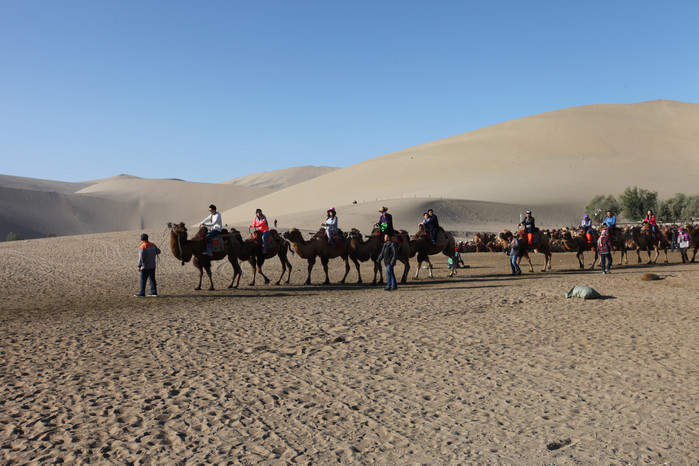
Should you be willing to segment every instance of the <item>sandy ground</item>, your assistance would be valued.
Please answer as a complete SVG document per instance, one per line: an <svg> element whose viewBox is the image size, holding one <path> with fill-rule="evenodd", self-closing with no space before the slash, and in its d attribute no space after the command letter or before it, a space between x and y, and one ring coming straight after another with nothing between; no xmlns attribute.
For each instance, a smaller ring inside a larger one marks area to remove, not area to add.
<svg viewBox="0 0 699 466"><path fill-rule="evenodd" d="M411 280L391 294L371 285L357 285L354 269L347 285L305 286L305 262L294 256L291 285L248 287L250 272L246 263L240 289L226 290L232 269L228 263L216 267L214 292L193 290L196 270L189 264L182 268L164 244L158 274L160 298L137 299L136 255L139 231L1 243L0 364L0 463L237 463L244 464L327 463L434 464L456 463L507 464L697 464L699 457L697 315L699 264L679 264L679 253L670 253L670 264L615 266L611 275L579 270L573 254L554 254L552 273L539 273L544 258L534 255L536 273L511 278L505 254L467 254L464 259L471 267L448 280L444 258L435 259L435 279ZM564 299L563 294L574 285L590 285L606 297L601 300ZM340 260L331 261L331 279L336 283L343 271ZM281 270L274 259L264 268L275 280ZM658 273L662 280L640 281L644 272ZM151 239L158 245L164 239L162 231L151 231ZM317 266L312 281L321 283L321 270ZM363 279L371 278L371 268L364 264Z"/></svg>

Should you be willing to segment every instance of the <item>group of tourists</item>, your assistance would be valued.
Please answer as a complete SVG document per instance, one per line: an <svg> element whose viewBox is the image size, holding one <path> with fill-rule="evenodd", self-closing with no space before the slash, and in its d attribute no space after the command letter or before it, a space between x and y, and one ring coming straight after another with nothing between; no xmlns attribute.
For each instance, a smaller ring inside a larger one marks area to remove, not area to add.
<svg viewBox="0 0 699 466"><path fill-rule="evenodd" d="M380 216L377 224L383 237L382 250L376 260L377 264L383 260L385 266L387 283L385 290L390 291L398 289L394 270L397 260L397 249L392 237L395 233L392 216L384 205L379 210ZM140 273L140 289L135 297L157 297L157 287L155 275L156 258L161 252L157 246L150 242L147 234L142 234L137 266ZM602 223L602 230L596 244L601 260L602 272L607 275L610 271L614 249L612 239L616 232L616 217L611 210L607 210L605 218ZM209 208L209 214L200 224L208 229L205 239L206 247L203 255L213 256L212 242L215 237L220 236L223 225L221 215L213 203ZM509 256L512 275L521 275L522 271L518 263L523 249L516 235L508 232L507 237L509 245L504 252ZM270 232L268 221L261 209L257 209L251 227L253 234L260 234L262 249L262 254L266 254ZM417 225L424 228L425 233L433 245L436 244L438 232L440 228L438 218L431 208L423 213L423 220ZM339 225L336 209L332 207L326 211L327 217L321 225L325 230L328 242L331 247L335 246L333 236L339 233ZM529 245L534 244L535 240L534 235L537 230L532 212L528 209L519 226L522 230ZM683 227L678 227L677 243L681 253L683 263L689 262L687 254L690 237ZM453 276L460 265L466 267L456 247L454 256L449 258L447 264L450 270L449 276ZM654 237L658 237L660 233L653 210L648 210L643 222L648 224ZM592 244L592 223L589 215L585 214L580 225L587 239L588 244ZM146 295L145 290L150 280L150 293ZM278 221L274 219L275 229Z"/></svg>

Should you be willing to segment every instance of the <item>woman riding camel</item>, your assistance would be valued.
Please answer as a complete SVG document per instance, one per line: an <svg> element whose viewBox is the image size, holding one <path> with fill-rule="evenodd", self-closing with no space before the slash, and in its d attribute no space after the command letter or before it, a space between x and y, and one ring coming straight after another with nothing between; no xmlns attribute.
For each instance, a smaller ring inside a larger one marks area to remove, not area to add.
<svg viewBox="0 0 699 466"><path fill-rule="evenodd" d="M386 234L392 237L395 231L393 226L392 215L387 212L388 208L384 206L379 209L381 216L378 223L381 233Z"/></svg>
<svg viewBox="0 0 699 466"><path fill-rule="evenodd" d="M649 224L654 238L658 239L659 235L658 233L659 231L656 221L656 218L652 211L653 210L648 209L646 217L642 221Z"/></svg>
<svg viewBox="0 0 699 466"><path fill-rule="evenodd" d="M267 239L269 235L269 228L267 220L261 209L256 209L255 217L251 226L250 227L255 229L252 231L259 231L261 234L262 250L262 254L266 254Z"/></svg>
<svg viewBox="0 0 699 466"><path fill-rule="evenodd" d="M327 212L327 218L325 222L320 224L325 228L327 237L331 247L334 247L334 244L332 236L339 232L338 219L336 215L335 207L331 207Z"/></svg>

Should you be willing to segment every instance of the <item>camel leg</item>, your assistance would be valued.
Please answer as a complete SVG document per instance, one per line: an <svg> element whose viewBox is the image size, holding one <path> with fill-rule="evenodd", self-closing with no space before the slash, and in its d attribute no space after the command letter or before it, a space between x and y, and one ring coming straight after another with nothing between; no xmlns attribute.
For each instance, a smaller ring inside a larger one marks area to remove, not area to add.
<svg viewBox="0 0 699 466"><path fill-rule="evenodd" d="M258 273L262 276L264 280L264 284L267 285L270 283L270 279L264 274L262 270L261 265L258 265L257 270Z"/></svg>
<svg viewBox="0 0 699 466"><path fill-rule="evenodd" d="M640 257L640 249L638 248L636 249L638 260L638 264L642 263L642 261Z"/></svg>
<svg viewBox="0 0 699 466"><path fill-rule="evenodd" d="M433 267L428 257L427 261L428 265L428 268L429 278L434 278L433 271Z"/></svg>
<svg viewBox="0 0 699 466"><path fill-rule="evenodd" d="M279 257L281 262L282 270L278 280L275 284L275 285L279 285L288 267L289 275L285 283L289 283L290 276L291 270L291 265L290 263L285 256L280 255Z"/></svg>
<svg viewBox="0 0 699 466"><path fill-rule="evenodd" d="M594 259L592 264L590 268L590 270L594 269L595 266L598 260L599 255L597 250L594 250Z"/></svg>
<svg viewBox="0 0 699 466"><path fill-rule="evenodd" d="M699 250L699 245L694 247L693 256L690 262L694 263L697 254L697 250Z"/></svg>
<svg viewBox="0 0 699 466"><path fill-rule="evenodd" d="M233 256L229 256L229 261L231 264L234 270L233 276L231 281L229 285L228 286L229 289L234 287L236 288L238 287L238 283L236 283L236 277L239 283L241 272L242 272L238 264L238 263L237 259L232 257Z"/></svg>
<svg viewBox="0 0 699 466"><path fill-rule="evenodd" d="M520 255L517 260L518 265L520 265L522 258L526 258L530 268L530 273L532 273L534 272L531 260L528 255Z"/></svg>
<svg viewBox="0 0 699 466"><path fill-rule="evenodd" d="M580 269L584 269L584 256L583 251L581 251L579 250L576 256L579 262L579 267Z"/></svg>
<svg viewBox="0 0 699 466"><path fill-rule="evenodd" d="M321 264L322 264L325 275L325 279L324 284L330 284L328 267L329 259L325 257L321 257Z"/></svg>
<svg viewBox="0 0 699 466"><path fill-rule="evenodd" d="M405 259L407 260L401 261L403 263L404 267L403 274L401 279L401 283L404 284L407 282L407 277L410 269L409 260Z"/></svg>
<svg viewBox="0 0 699 466"><path fill-rule="evenodd" d="M343 257L343 258L345 265L345 274L340 282L340 283L344 284L347 277L350 271L350 267L348 258L347 257Z"/></svg>
<svg viewBox="0 0 699 466"><path fill-rule="evenodd" d="M205 266L204 268L206 272L210 282L210 286L209 291L214 291L214 286L212 278L211 268L210 265L209 266Z"/></svg>
<svg viewBox="0 0 699 466"><path fill-rule="evenodd" d="M380 279L378 283L381 284L383 283L383 276L381 268L381 265L377 262L374 261L374 276L373 280L372 285L376 285L377 284L377 280L376 278L378 273L379 279Z"/></svg>
<svg viewBox="0 0 699 466"><path fill-rule="evenodd" d="M311 283L311 275L313 267L315 263L315 258L311 258L313 259L308 259L308 265L307 269L308 273L307 278L305 285L310 285Z"/></svg>
<svg viewBox="0 0 699 466"><path fill-rule="evenodd" d="M360 265L357 259L355 258L353 258L351 259L355 266L357 272L358 278L357 284L363 283L361 276ZM374 277L374 284L375 282L375 275Z"/></svg>
<svg viewBox="0 0 699 466"><path fill-rule="evenodd" d="M201 290L201 287L203 275L203 267L197 267L197 268L199 275L199 279L198 284L195 288L195 290Z"/></svg>
<svg viewBox="0 0 699 466"><path fill-rule="evenodd" d="M418 280L419 278L419 273L421 268L422 262L423 261L418 261L416 273L414 277L413 278L414 280Z"/></svg>
<svg viewBox="0 0 699 466"><path fill-rule="evenodd" d="M254 286L255 285L257 269L256 266L256 261L254 258L250 258L248 261L251 267L252 273L252 281L247 285L252 286Z"/></svg>

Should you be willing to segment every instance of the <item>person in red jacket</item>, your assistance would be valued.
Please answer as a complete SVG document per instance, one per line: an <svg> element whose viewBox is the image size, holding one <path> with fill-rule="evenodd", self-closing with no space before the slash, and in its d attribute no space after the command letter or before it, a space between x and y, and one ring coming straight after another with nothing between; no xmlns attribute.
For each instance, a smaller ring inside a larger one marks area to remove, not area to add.
<svg viewBox="0 0 699 466"><path fill-rule="evenodd" d="M267 220L261 209L256 209L255 217L251 226L249 227L254 228L254 231L258 231L261 233L262 251L263 254L266 254L267 239L269 235L269 228Z"/></svg>
<svg viewBox="0 0 699 466"><path fill-rule="evenodd" d="M653 210L648 210L646 216L643 221L649 223L653 235L656 240L658 239L659 235L658 233L659 231L656 221L656 218L652 211Z"/></svg>

